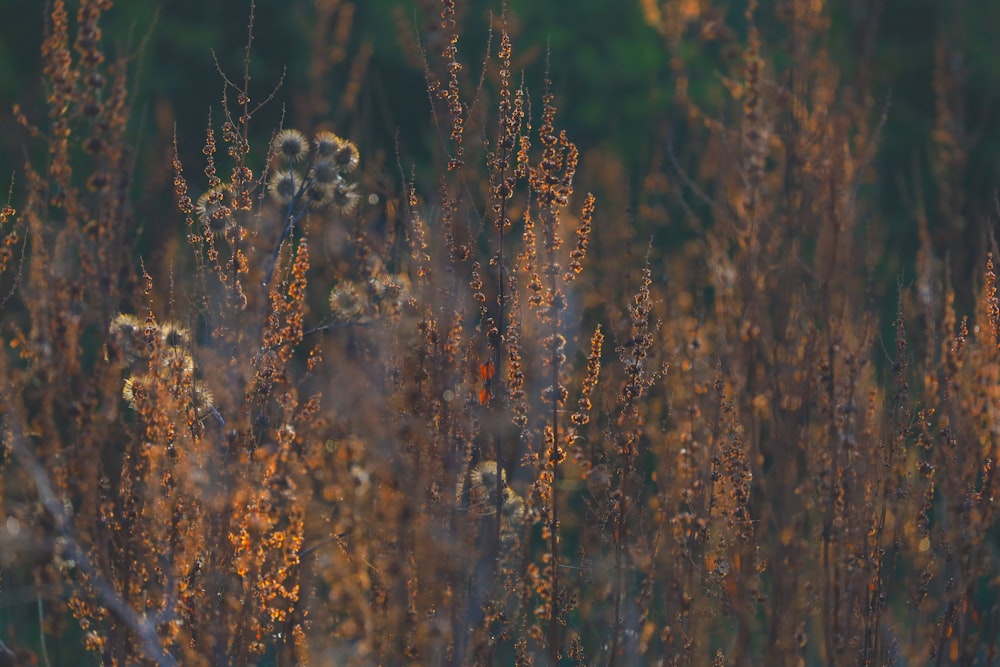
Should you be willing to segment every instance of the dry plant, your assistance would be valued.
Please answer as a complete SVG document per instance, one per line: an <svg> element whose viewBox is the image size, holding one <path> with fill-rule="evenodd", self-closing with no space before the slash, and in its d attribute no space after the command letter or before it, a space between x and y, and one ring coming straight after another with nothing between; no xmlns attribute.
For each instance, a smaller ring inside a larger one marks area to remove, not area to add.
<svg viewBox="0 0 1000 667"><path fill-rule="evenodd" d="M826 53L831 23L823 2L790 0L777 7L786 34L766 44L750 1L740 31L709 1L644 0L639 4L672 59L683 140L663 141L645 180L636 222L687 221L692 240L633 259L628 216L601 209L599 197L576 192L582 154L564 130L549 73L534 97L513 65L507 16L497 16L479 73L461 58L464 11L452 0L442 0L410 53L424 70L439 146L433 174L400 168L399 198L377 191L367 149L328 123L353 114L370 52L346 53L353 5L319 1L315 45L333 33L337 49L314 48L313 90L297 99L296 128L276 128L267 146L252 146L250 127L262 104L251 99L248 43L242 77L224 76L220 118L209 117L200 175L181 163L177 136L172 163L180 243L171 259L195 269L184 277L135 256L127 60L105 61L99 24L108 0L81 0L72 32L65 1L54 0L43 48L48 118L18 120L47 151L40 163L28 159L0 217L3 299L0 479L0 664L66 664L82 646L89 662L110 665L760 665L991 664L997 650L996 503L992 486L1000 426L1000 302L993 254L980 258L973 312L962 316L919 209L923 244L916 293L900 287L894 322L879 321L877 266L882 238L865 192L885 117L863 75L845 82ZM949 173L962 158L950 114L960 93L939 62L933 79L941 116L934 159L944 215L957 214L963 195ZM694 99L680 44L719 46L725 99L714 109ZM337 112L321 81L337 65L350 72Z"/></svg>

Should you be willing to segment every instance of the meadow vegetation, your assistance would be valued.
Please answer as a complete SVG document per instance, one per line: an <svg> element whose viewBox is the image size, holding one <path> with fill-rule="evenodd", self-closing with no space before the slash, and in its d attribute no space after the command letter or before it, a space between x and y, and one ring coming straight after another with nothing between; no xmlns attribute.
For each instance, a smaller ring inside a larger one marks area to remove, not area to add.
<svg viewBox="0 0 1000 667"><path fill-rule="evenodd" d="M910 192L918 246L909 278L885 271L890 239L878 201L882 133L893 120L887 91L876 89L863 51L844 69L830 53L831 11L822 0L732 3L691 0L636 0L670 70L671 121L649 140L649 162L635 175L604 146L582 146L563 128L558 76L542 56L518 66L517 17L499 6L486 23L487 43L466 44L464 27L481 19L455 0L417 3L419 12L402 16L401 41L423 72L429 123L427 155L411 163L391 146L365 145L364 120L337 127L334 100L355 119L370 52L313 52L316 81L334 64L346 71L343 90L293 90L251 78L252 39L248 37L242 73L219 68L220 96L190 102L210 109L202 136L175 135L158 172L137 168L130 71L136 53L108 56L101 30L111 0L51 1L42 45L44 113L12 108L26 143L0 218L0 664L205 665L989 665L996 659L999 617L995 467L1000 436L1000 301L990 216L972 212L962 189L969 148L953 44L942 38L928 73L938 119L929 144L934 193ZM161 178L172 186L172 226L147 231L135 178ZM348 44L352 4L316 0L318 39ZM254 122L289 94L298 96L300 122L260 128ZM693 56L713 58L715 71L694 71ZM879 30L875 12L860 32Z"/></svg>

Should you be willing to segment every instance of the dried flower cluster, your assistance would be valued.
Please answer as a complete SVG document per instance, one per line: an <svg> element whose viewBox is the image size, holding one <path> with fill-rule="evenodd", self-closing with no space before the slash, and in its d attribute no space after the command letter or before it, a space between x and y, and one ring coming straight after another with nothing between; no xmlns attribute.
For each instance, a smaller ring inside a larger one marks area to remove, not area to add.
<svg viewBox="0 0 1000 667"><path fill-rule="evenodd" d="M288 207L290 217L297 210L317 210L330 206L339 213L346 214L353 212L359 203L360 197L355 184L348 183L345 177L357 169L360 159L357 147L351 142L327 131L318 132L313 138L313 151L304 134L294 129L284 129L274 137L272 149L283 165L269 179L269 192L272 198L281 205Z"/></svg>

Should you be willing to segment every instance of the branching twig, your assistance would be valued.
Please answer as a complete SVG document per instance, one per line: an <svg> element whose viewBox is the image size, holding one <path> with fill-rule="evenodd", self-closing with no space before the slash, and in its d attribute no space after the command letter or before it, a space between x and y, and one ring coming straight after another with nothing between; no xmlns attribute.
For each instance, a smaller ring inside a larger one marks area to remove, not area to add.
<svg viewBox="0 0 1000 667"><path fill-rule="evenodd" d="M52 488L47 472L26 444L20 420L11 415L12 408L8 408L5 419L12 452L20 464L28 473L34 482L39 499L51 517L63 542L62 547L66 560L75 562L77 569L84 575L108 609L135 634L145 655L161 667L175 667L179 664L166 650L154 626L147 617L142 616L119 595L110 581L97 570L73 535L64 507ZM13 402L7 391L2 393L3 402L10 406Z"/></svg>
<svg viewBox="0 0 1000 667"><path fill-rule="evenodd" d="M39 626L39 638L43 661L45 667L52 667L48 657L44 628L44 613L42 599L40 594L36 595Z"/></svg>

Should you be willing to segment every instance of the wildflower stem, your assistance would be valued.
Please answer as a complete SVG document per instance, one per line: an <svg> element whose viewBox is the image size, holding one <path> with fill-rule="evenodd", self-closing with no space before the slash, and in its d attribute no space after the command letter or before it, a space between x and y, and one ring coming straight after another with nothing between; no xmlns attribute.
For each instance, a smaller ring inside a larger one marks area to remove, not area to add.
<svg viewBox="0 0 1000 667"><path fill-rule="evenodd" d="M39 625L39 638L43 664L47 667L51 667L46 644L44 625L44 608L40 592L36 597Z"/></svg>
<svg viewBox="0 0 1000 667"><path fill-rule="evenodd" d="M26 444L21 426L24 422L20 415L10 415L10 408L4 418L13 454L34 482L39 499L51 517L63 541L64 560L73 562L86 581L92 586L108 609L137 636L147 657L161 667L176 667L179 663L165 650L154 625L146 615L140 616L117 592L114 586L93 564L74 536L62 502L56 496L45 469ZM12 397L5 394L3 404L12 405Z"/></svg>
<svg viewBox="0 0 1000 667"><path fill-rule="evenodd" d="M272 255L268 264L265 278L263 285L265 289L270 285L282 245L289 237L294 227L305 213L305 208L297 208L308 184L308 179L304 179L295 195L288 205L288 209L285 219L285 224L273 251Z"/></svg>

